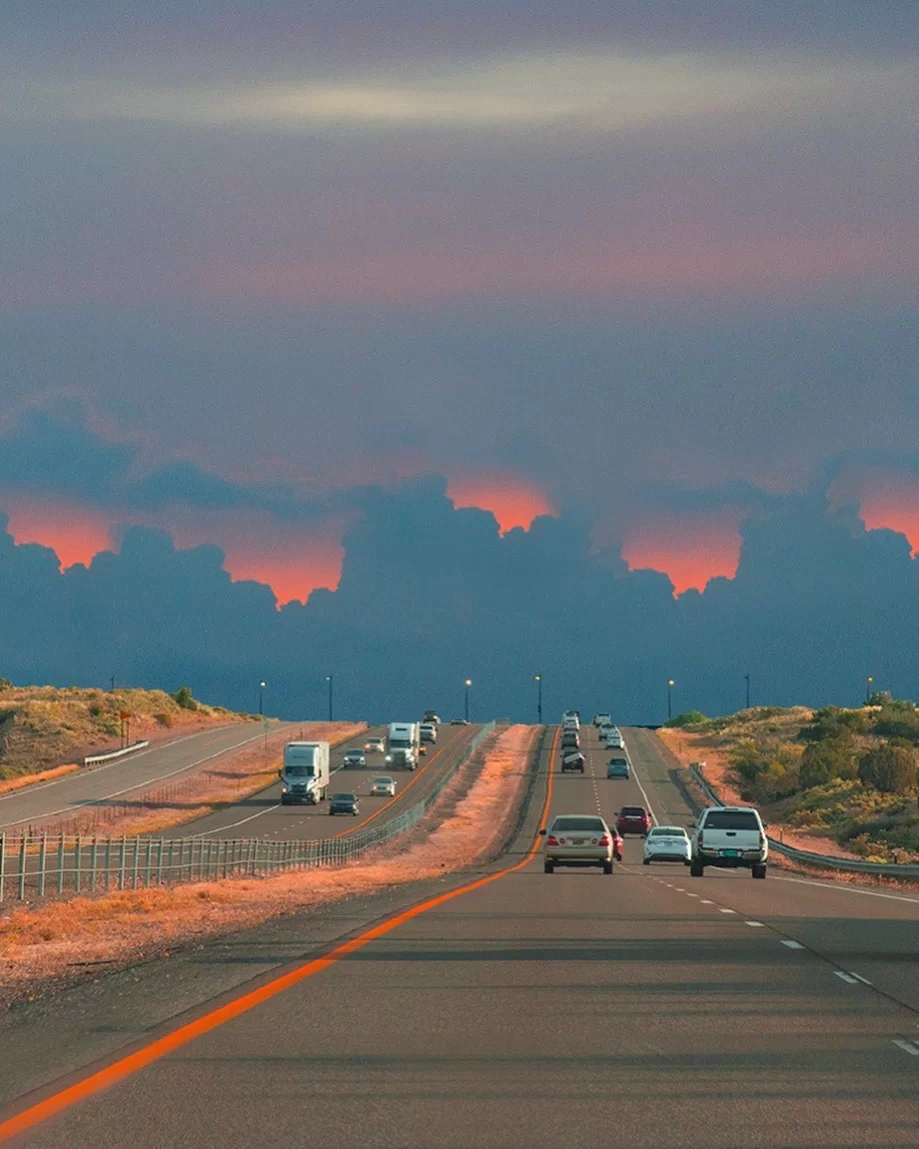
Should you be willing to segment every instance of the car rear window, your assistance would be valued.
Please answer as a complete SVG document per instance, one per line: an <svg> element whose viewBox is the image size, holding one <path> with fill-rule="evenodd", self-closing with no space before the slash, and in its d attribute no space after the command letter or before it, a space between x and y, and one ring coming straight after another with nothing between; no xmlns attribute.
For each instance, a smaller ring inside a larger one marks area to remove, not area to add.
<svg viewBox="0 0 919 1149"><path fill-rule="evenodd" d="M671 837L686 837L686 832L682 828L676 827L658 827L650 830L650 836Z"/></svg>
<svg viewBox="0 0 919 1149"><path fill-rule="evenodd" d="M758 831L760 827L756 814L752 811L736 811L714 810L707 813L703 824L706 829L743 830L749 830Z"/></svg>
<svg viewBox="0 0 919 1149"><path fill-rule="evenodd" d="M628 764L627 759L623 757L612 757L609 762L610 765L622 765L624 766Z"/></svg>
<svg viewBox="0 0 919 1149"><path fill-rule="evenodd" d="M624 806L621 811L621 815L627 817L641 817L645 815L645 810L641 807Z"/></svg>
<svg viewBox="0 0 919 1149"><path fill-rule="evenodd" d="M601 818L595 817L561 816L554 821L552 827L553 831L591 831L598 832L606 828Z"/></svg>

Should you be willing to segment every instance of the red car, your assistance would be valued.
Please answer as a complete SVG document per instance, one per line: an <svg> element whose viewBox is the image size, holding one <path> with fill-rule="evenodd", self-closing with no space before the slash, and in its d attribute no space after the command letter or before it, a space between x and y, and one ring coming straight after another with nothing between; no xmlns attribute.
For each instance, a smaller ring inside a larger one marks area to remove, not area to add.
<svg viewBox="0 0 919 1149"><path fill-rule="evenodd" d="M648 812L642 806L623 806L617 817L617 828L620 834L637 834L645 838L652 825Z"/></svg>
<svg viewBox="0 0 919 1149"><path fill-rule="evenodd" d="M610 831L612 839L614 859L621 862L623 859L624 840L616 828L611 826Z"/></svg>

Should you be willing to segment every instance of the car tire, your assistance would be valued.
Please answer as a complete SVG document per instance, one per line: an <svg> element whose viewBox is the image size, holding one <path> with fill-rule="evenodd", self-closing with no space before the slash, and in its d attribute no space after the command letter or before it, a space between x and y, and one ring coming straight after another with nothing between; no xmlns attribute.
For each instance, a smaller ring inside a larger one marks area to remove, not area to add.
<svg viewBox="0 0 919 1149"><path fill-rule="evenodd" d="M751 870L752 876L755 879L765 879L766 877L767 868L765 863L754 863Z"/></svg>
<svg viewBox="0 0 919 1149"><path fill-rule="evenodd" d="M548 874L552 874L554 871L554 863L549 860L545 860L544 865L544 873Z"/></svg>
<svg viewBox="0 0 919 1149"><path fill-rule="evenodd" d="M644 860L643 858L643 865L648 866L650 865L650 859L645 858Z"/></svg>
<svg viewBox="0 0 919 1149"><path fill-rule="evenodd" d="M694 860L689 863L690 869L690 877L702 877L704 873L704 866L699 862Z"/></svg>
<svg viewBox="0 0 919 1149"><path fill-rule="evenodd" d="M603 870L604 874L609 875L613 875L613 864L610 860L610 862L603 862Z"/></svg>

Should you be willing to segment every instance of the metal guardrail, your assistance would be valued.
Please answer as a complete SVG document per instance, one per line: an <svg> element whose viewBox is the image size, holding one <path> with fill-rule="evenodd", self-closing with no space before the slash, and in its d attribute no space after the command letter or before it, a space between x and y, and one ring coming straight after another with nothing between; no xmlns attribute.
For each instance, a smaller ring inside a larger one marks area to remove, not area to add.
<svg viewBox="0 0 919 1149"><path fill-rule="evenodd" d="M149 741L143 740L114 751L97 755L87 756L83 758L83 765L85 766L117 759L145 748L149 747Z"/></svg>
<svg viewBox="0 0 919 1149"><path fill-rule="evenodd" d="M0 903L14 889L14 899L72 896L108 890L127 890L240 876L259 877L286 871L337 865L356 858L416 825L496 725L493 721L478 731L455 763L425 798L391 819L331 839L270 842L255 838L222 839L198 836L170 839L147 837L94 837L79 835L0 834Z"/></svg>
<svg viewBox="0 0 919 1149"><path fill-rule="evenodd" d="M834 870L869 874L878 876L913 879L919 879L919 865L910 863L877 863L820 854L792 847L768 835L769 850L773 850L790 860ZM715 805L723 805L722 801L702 774L698 764L692 762L689 766L690 773L708 799Z"/></svg>

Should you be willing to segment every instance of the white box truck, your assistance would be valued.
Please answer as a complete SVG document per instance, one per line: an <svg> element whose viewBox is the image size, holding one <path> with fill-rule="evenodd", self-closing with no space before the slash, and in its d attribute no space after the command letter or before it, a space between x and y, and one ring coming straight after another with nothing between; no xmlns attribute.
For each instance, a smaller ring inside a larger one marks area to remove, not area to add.
<svg viewBox="0 0 919 1149"><path fill-rule="evenodd" d="M389 726L386 761L389 765L415 770L417 762L420 743L420 724L414 723L393 722Z"/></svg>
<svg viewBox="0 0 919 1149"><path fill-rule="evenodd" d="M326 797L330 779L330 748L328 742L310 742L294 741L286 744L284 750L283 765L279 773L282 783L281 804L305 803L315 805Z"/></svg>

